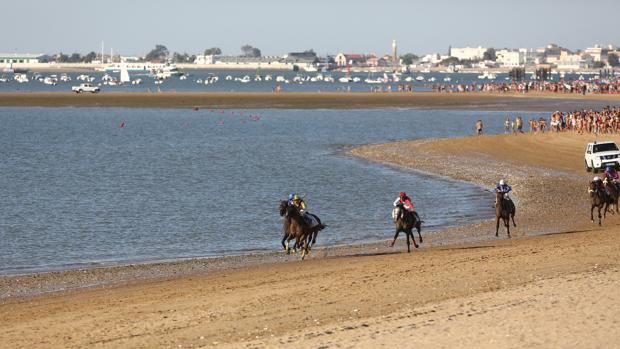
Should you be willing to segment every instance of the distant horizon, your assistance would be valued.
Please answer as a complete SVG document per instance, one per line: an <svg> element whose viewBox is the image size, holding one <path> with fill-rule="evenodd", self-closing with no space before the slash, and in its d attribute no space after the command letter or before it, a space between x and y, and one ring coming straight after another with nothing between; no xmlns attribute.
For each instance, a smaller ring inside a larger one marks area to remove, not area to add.
<svg viewBox="0 0 620 349"><path fill-rule="evenodd" d="M4 4L2 8L10 8L12 13L21 13L28 16L28 30L18 30L24 26L23 16L9 16L0 23L0 31L12 34L4 36L0 52L6 53L79 54L101 51L101 41L105 42L105 53L109 54L110 48L124 56L144 56L158 44L164 45L172 52L200 54L209 47L220 47L225 55L238 55L242 45L248 44L261 49L263 56L275 56L312 49L319 55L345 53L390 53L392 40L397 40L399 54L410 53L421 55L432 53L447 53L448 47L538 48L553 43L574 51L596 45L618 44L615 14L620 10L620 3L610 0L600 0L592 4L591 11L560 1L546 1L524 0L513 6L488 0L475 0L465 3L430 3L422 1L386 0L379 6L354 5L324 0L315 0L308 9L308 2L279 0L252 2L236 0L214 4L193 0L187 0L176 6L161 0L124 2L117 0L109 0L104 3L85 3L78 0L58 0L43 2L25 0L18 3ZM576 13L590 15L593 25L574 19Z"/></svg>

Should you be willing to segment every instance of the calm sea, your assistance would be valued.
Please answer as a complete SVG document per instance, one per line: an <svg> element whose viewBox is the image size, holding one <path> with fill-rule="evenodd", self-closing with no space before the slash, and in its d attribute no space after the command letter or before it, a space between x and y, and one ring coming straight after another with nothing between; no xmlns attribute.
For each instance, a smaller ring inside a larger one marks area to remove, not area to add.
<svg viewBox="0 0 620 349"><path fill-rule="evenodd" d="M411 193L428 231L490 217L493 213L489 201L493 199L479 187L379 165L347 156L344 152L353 145L405 139L458 136L471 133L474 121L482 117L489 132L501 132L504 113L490 112L382 109L374 110L229 110L74 108L0 108L0 274L61 269L92 265L278 250L282 227L276 206L291 191L305 196L310 211L318 214L329 227L320 236L319 245L373 241L390 237L393 229L389 216L392 202L400 190ZM441 201L450 200L450 206Z"/></svg>

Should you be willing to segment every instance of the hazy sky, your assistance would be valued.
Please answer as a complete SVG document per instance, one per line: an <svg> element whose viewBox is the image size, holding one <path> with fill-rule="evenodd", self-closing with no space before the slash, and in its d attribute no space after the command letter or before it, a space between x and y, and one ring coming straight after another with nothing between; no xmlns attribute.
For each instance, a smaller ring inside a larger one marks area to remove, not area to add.
<svg viewBox="0 0 620 349"><path fill-rule="evenodd" d="M320 54L341 52L339 51L389 53L392 39L397 39L400 52L428 53L433 52L446 52L449 46L538 47L554 42L571 49L584 48L597 43L620 44L620 0L579 1L575 0L514 0L510 1L488 0L444 0L416 1L394 0L356 1L334 0L220 0L216 1L180 0L175 1L145 0L0 0L3 15L0 21L0 52L42 53L99 51L103 39L107 53L110 47L124 55L143 55L159 43L166 45L170 51L198 53L211 46L221 47L225 54L239 54L241 45L250 44L261 49L264 55L280 55L287 52L312 48Z"/></svg>

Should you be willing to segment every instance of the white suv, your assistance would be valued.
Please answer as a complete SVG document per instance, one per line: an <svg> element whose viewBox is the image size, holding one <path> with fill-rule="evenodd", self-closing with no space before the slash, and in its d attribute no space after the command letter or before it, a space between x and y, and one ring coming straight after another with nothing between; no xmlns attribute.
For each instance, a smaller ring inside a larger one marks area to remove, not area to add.
<svg viewBox="0 0 620 349"><path fill-rule="evenodd" d="M604 141L602 142L598 142L588 143L585 153L585 167L588 172L593 171L595 173L605 168L609 165L613 166L617 168L620 167L620 151L618 147L614 142L608 141Z"/></svg>

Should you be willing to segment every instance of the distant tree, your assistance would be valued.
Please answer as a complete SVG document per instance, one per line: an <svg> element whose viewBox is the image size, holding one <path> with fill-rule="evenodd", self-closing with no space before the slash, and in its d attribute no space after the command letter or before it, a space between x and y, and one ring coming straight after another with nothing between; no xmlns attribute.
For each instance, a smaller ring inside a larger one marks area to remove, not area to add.
<svg viewBox="0 0 620 349"><path fill-rule="evenodd" d="M196 59L197 58L196 55L191 55L189 58L188 62L194 62Z"/></svg>
<svg viewBox="0 0 620 349"><path fill-rule="evenodd" d="M403 55L400 58L402 62L402 64L407 65L409 65L414 64L412 63L420 58L416 55L412 53L407 53Z"/></svg>
<svg viewBox="0 0 620 349"><path fill-rule="evenodd" d="M242 55L242 56L247 57L261 57L261 53L260 49L254 47L250 45L245 45L241 47Z"/></svg>
<svg viewBox="0 0 620 349"><path fill-rule="evenodd" d="M612 67L616 67L620 65L620 61L618 55L614 53L612 53L608 55L608 64Z"/></svg>
<svg viewBox="0 0 620 349"><path fill-rule="evenodd" d="M69 56L60 52L60 53L53 56L52 59L54 61L58 63L65 63L69 61Z"/></svg>
<svg viewBox="0 0 620 349"><path fill-rule="evenodd" d="M214 47L207 49L204 51L204 55L220 55L222 54L222 50L218 47Z"/></svg>
<svg viewBox="0 0 620 349"><path fill-rule="evenodd" d="M73 63L81 62L82 60L82 58L80 54L78 53L74 53L68 58L68 62Z"/></svg>
<svg viewBox="0 0 620 349"><path fill-rule="evenodd" d="M169 54L167 47L163 45L157 44L154 49L149 52L145 57L146 62L147 61L156 61L161 62L166 60Z"/></svg>
<svg viewBox="0 0 620 349"><path fill-rule="evenodd" d="M601 61L598 61L593 63L593 68L597 68L598 69L603 68L605 67L605 63Z"/></svg>
<svg viewBox="0 0 620 349"><path fill-rule="evenodd" d="M492 61L496 61L497 58L495 49L493 48L488 48L483 55L483 59L486 60Z"/></svg>
<svg viewBox="0 0 620 349"><path fill-rule="evenodd" d="M303 53L311 54L315 54L315 51L312 49L307 49L309 50L305 50Z"/></svg>
<svg viewBox="0 0 620 349"><path fill-rule="evenodd" d="M460 60L456 57L450 57L445 59L440 62L440 65L445 66L455 65L460 63Z"/></svg>
<svg viewBox="0 0 620 349"><path fill-rule="evenodd" d="M174 52L172 60L177 63L185 63L190 61L190 56L186 53L181 54L177 52Z"/></svg>
<svg viewBox="0 0 620 349"><path fill-rule="evenodd" d="M90 63L97 58L97 54L95 52L91 51L86 55L82 57L82 61L86 63Z"/></svg>

